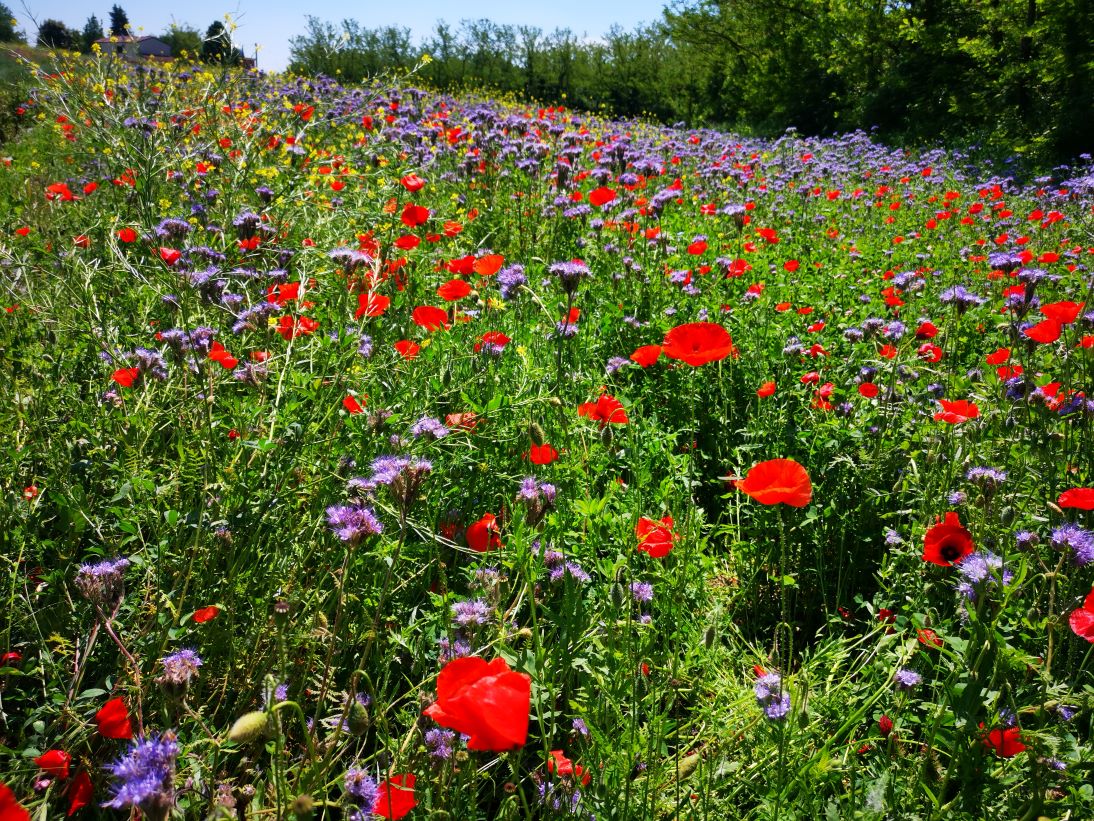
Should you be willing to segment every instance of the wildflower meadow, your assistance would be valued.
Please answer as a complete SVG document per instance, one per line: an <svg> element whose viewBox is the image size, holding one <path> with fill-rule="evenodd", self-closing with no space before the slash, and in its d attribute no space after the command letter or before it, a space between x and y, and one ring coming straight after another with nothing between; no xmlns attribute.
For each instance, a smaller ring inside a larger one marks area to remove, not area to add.
<svg viewBox="0 0 1094 821"><path fill-rule="evenodd" d="M861 131L820 140L789 131L776 140L630 121L471 93L455 97L415 88L414 77L355 85L190 63L138 64L96 55L37 65L16 138L0 146L0 496L0 819L105 818L192 819L1094 819L1094 395L1094 169L1086 158L1037 178L958 151L889 147Z"/></svg>

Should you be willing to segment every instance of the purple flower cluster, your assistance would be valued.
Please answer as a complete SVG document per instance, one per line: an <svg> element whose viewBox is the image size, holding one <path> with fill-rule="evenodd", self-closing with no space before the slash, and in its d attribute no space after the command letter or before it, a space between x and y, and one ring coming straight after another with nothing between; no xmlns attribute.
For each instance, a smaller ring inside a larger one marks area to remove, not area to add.
<svg viewBox="0 0 1094 821"><path fill-rule="evenodd" d="M371 535L377 535L383 532L383 527L372 509L358 504L336 505L328 507L326 511L328 525L341 540L353 544L357 544L364 538Z"/></svg>
<svg viewBox="0 0 1094 821"><path fill-rule="evenodd" d="M138 809L152 819L165 819L175 800L174 783L175 761L180 749L172 732L161 736L151 735L146 739L135 742L127 755L110 765L109 769L118 782L115 787L113 797L102 806L118 809Z"/></svg>
<svg viewBox="0 0 1094 821"><path fill-rule="evenodd" d="M759 678L754 685L754 694L759 705L768 719L774 721L782 720L789 714L791 707L791 696L784 688L783 682L780 674L776 672L769 672Z"/></svg>

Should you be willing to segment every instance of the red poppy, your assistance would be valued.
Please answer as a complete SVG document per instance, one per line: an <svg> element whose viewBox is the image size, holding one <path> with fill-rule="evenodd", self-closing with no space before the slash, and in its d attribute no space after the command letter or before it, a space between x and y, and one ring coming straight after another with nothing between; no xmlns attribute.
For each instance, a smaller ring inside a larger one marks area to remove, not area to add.
<svg viewBox="0 0 1094 821"><path fill-rule="evenodd" d="M998 756L1004 758L1010 758L1025 750L1027 746L1021 741L1020 728L1016 727L996 728L987 733L983 740L985 747L989 748Z"/></svg>
<svg viewBox="0 0 1094 821"><path fill-rule="evenodd" d="M469 431L474 430L478 424L478 419L476 414L472 412L463 412L461 413L451 413L446 415L445 420L445 424L450 428L456 428Z"/></svg>
<svg viewBox="0 0 1094 821"><path fill-rule="evenodd" d="M1075 610L1069 615L1069 623L1074 633L1081 638L1094 643L1094 588L1085 599L1082 607Z"/></svg>
<svg viewBox="0 0 1094 821"><path fill-rule="evenodd" d="M986 363L994 366L1003 364L1008 361L1011 355L1011 351L1007 348L1001 347L986 357Z"/></svg>
<svg viewBox="0 0 1094 821"><path fill-rule="evenodd" d="M471 293L471 287L466 281L458 279L452 279L440 286L436 292L438 296L446 301L457 301L467 296Z"/></svg>
<svg viewBox="0 0 1094 821"><path fill-rule="evenodd" d="M415 774L401 774L392 776L379 785L376 802L372 809L372 813L386 819L400 819L407 815L417 804L413 790L416 779Z"/></svg>
<svg viewBox="0 0 1094 821"><path fill-rule="evenodd" d="M468 545L472 550L481 553L502 548L503 546L500 540L500 529L495 515L491 513L485 513L478 521L471 524L466 528L465 537Z"/></svg>
<svg viewBox="0 0 1094 821"><path fill-rule="evenodd" d="M477 258L474 262L471 269L477 274L481 276L491 276L497 273L504 263L504 256L499 254L490 254Z"/></svg>
<svg viewBox="0 0 1094 821"><path fill-rule="evenodd" d="M30 813L19 803L11 789L4 783L0 781L0 821L30 821Z"/></svg>
<svg viewBox="0 0 1094 821"><path fill-rule="evenodd" d="M81 769L68 787L67 794L69 805L66 815L71 816L90 803L94 792L94 788L87 770Z"/></svg>
<svg viewBox="0 0 1094 821"><path fill-rule="evenodd" d="M706 252L708 248L708 243L704 240L697 240L692 242L688 245L686 250L689 255L699 256Z"/></svg>
<svg viewBox="0 0 1094 821"><path fill-rule="evenodd" d="M301 316L294 318L288 315L280 316L275 330L286 342L299 336L309 335L318 329L319 325L318 321L306 316Z"/></svg>
<svg viewBox="0 0 1094 821"><path fill-rule="evenodd" d="M1085 306L1085 302L1060 301L1054 303L1044 304L1040 306L1040 311L1045 317L1062 325L1070 324L1076 320Z"/></svg>
<svg viewBox="0 0 1094 821"><path fill-rule="evenodd" d="M638 348L631 354L630 359L643 368L647 368L657 362L661 355L663 349L658 345L646 345Z"/></svg>
<svg viewBox="0 0 1094 821"><path fill-rule="evenodd" d="M623 406L614 396L604 393L593 403L582 403L578 408L579 416L593 419L599 422L602 428L608 424L627 424L629 419Z"/></svg>
<svg viewBox="0 0 1094 821"><path fill-rule="evenodd" d="M175 265L181 259L181 252L178 250L164 247L160 247L158 251L161 260L169 266Z"/></svg>
<svg viewBox="0 0 1094 821"><path fill-rule="evenodd" d="M0 655L0 667L12 666L17 665L22 661L22 654L17 651L10 651Z"/></svg>
<svg viewBox="0 0 1094 821"><path fill-rule="evenodd" d="M928 320L923 322L917 327L915 335L916 335L917 339L932 339L936 337L939 332L938 327Z"/></svg>
<svg viewBox="0 0 1094 821"><path fill-rule="evenodd" d="M116 370L112 375L113 381L123 388L131 388L139 378L140 372L139 368L135 367L125 368Z"/></svg>
<svg viewBox="0 0 1094 821"><path fill-rule="evenodd" d="M207 355L208 359L218 363L225 369L231 369L236 367L238 360L229 353L219 341L214 341Z"/></svg>
<svg viewBox="0 0 1094 821"><path fill-rule="evenodd" d="M481 336L479 341L474 344L474 351L477 353L483 349L483 346L490 346L489 351L497 353L504 349L512 339L505 334L498 331L488 331Z"/></svg>
<svg viewBox="0 0 1094 821"><path fill-rule="evenodd" d="M1089 511L1094 510L1094 488L1072 488L1061 493L1058 498L1057 503L1060 508L1074 508Z"/></svg>
<svg viewBox="0 0 1094 821"><path fill-rule="evenodd" d="M591 774L580 765L576 765L560 750L552 750L547 761L548 772L556 773L563 778L574 778L583 786L587 786L591 779Z"/></svg>
<svg viewBox="0 0 1094 821"><path fill-rule="evenodd" d="M744 480L735 480L736 487L761 504L772 505L782 503L799 508L808 504L812 497L812 486L808 472L803 466L791 459L775 459L759 463L750 469Z"/></svg>
<svg viewBox="0 0 1094 821"><path fill-rule="evenodd" d="M799 260L791 259L784 262L783 266L784 270L790 273L794 273L799 269L800 265Z"/></svg>
<svg viewBox="0 0 1094 821"><path fill-rule="evenodd" d="M66 183L54 183L46 187L46 195L48 200L59 199L63 201L71 201L77 199Z"/></svg>
<svg viewBox="0 0 1094 821"><path fill-rule="evenodd" d="M674 522L672 516L665 516L658 522L645 517L640 518L635 529L635 534L638 539L637 549L641 552L646 552L653 558L664 558L671 551L674 542L678 538L673 531Z"/></svg>
<svg viewBox="0 0 1094 821"><path fill-rule="evenodd" d="M547 443L539 445L533 444L530 448L528 455L529 461L536 465L549 465L558 459L559 454L557 450Z"/></svg>
<svg viewBox="0 0 1094 821"><path fill-rule="evenodd" d="M429 219L430 213L429 209L422 206L407 203L404 208L400 218L403 224L411 228L421 225Z"/></svg>
<svg viewBox="0 0 1094 821"><path fill-rule="evenodd" d="M1047 344L1057 341L1061 335L1062 326L1059 322L1053 319L1046 319L1028 328L1024 329L1023 333L1029 338L1041 344Z"/></svg>
<svg viewBox="0 0 1094 821"><path fill-rule="evenodd" d="M115 697L107 702L96 714L95 719L98 726L98 732L104 737L114 739L131 739L133 734L128 712L124 700L120 697Z"/></svg>
<svg viewBox="0 0 1094 821"><path fill-rule="evenodd" d="M411 360L418 356L422 347L411 340L401 340L394 343L394 347L405 360Z"/></svg>
<svg viewBox="0 0 1094 821"><path fill-rule="evenodd" d="M939 648L943 647L943 640L938 636L936 632L928 628L917 629L917 639L919 643L925 646L933 646Z"/></svg>
<svg viewBox="0 0 1094 821"><path fill-rule="evenodd" d="M44 753L34 759L35 764L46 773L58 779L65 779L68 777L72 756L66 752L54 749Z"/></svg>
<svg viewBox="0 0 1094 821"><path fill-rule="evenodd" d="M356 397L352 395L347 395L342 401L343 406L347 412L353 415L363 413L364 408Z"/></svg>
<svg viewBox="0 0 1094 821"><path fill-rule="evenodd" d="M412 173L404 176L400 179L400 182L407 191L411 193L415 193L425 186L425 180L419 177L416 174Z"/></svg>
<svg viewBox="0 0 1094 821"><path fill-rule="evenodd" d="M865 398L873 398L877 396L879 392L877 384L867 382L859 384L857 389L859 394Z"/></svg>
<svg viewBox="0 0 1094 821"><path fill-rule="evenodd" d="M424 328L428 331L432 332L443 328L447 329L451 327L448 317L448 313L444 309L433 306L417 306L412 313L412 321L417 325Z"/></svg>
<svg viewBox="0 0 1094 821"><path fill-rule="evenodd" d="M604 187L600 187L590 192L588 198L590 203L594 206L602 206L613 201L616 197L616 192L610 188Z"/></svg>
<svg viewBox="0 0 1094 821"><path fill-rule="evenodd" d="M771 397L776 391L776 383L773 381L765 381L756 391L756 395L761 398Z"/></svg>
<svg viewBox="0 0 1094 821"><path fill-rule="evenodd" d="M945 518L929 528L924 537L924 549L923 560L944 567L949 567L959 562L976 549L970 532L962 525L958 513L951 511L946 514Z"/></svg>
<svg viewBox="0 0 1094 821"><path fill-rule="evenodd" d="M730 334L719 324L708 322L696 322L675 327L666 334L662 346L662 352L669 358L682 361L696 367L712 362L719 361L734 353L735 349Z"/></svg>
<svg viewBox="0 0 1094 821"><path fill-rule="evenodd" d="M390 298L384 295L373 292L358 294L358 307L355 313L355 318L360 318L364 316L371 317L377 317L382 315L391 304Z"/></svg>
<svg viewBox="0 0 1094 821"><path fill-rule="evenodd" d="M949 424L959 424L979 416L979 408L973 403L966 400L938 400L943 410L937 413L933 417L935 421L943 421Z"/></svg>
<svg viewBox="0 0 1094 821"><path fill-rule="evenodd" d="M204 623L216 618L220 611L219 607L213 606L207 606L194 611L192 618L195 623Z"/></svg>
<svg viewBox="0 0 1094 821"><path fill-rule="evenodd" d="M420 245L421 239L417 236L408 234L400 236L394 241L393 245L400 250L412 250Z"/></svg>
<svg viewBox="0 0 1094 821"><path fill-rule="evenodd" d="M423 712L440 725L469 736L468 749L502 752L523 746L527 739L531 692L531 678L526 674L512 671L502 657L489 662L477 656L454 659L442 669L437 680L437 700Z"/></svg>
<svg viewBox="0 0 1094 821"><path fill-rule="evenodd" d="M943 357L943 352L942 348L931 343L923 343L917 350L917 355L924 361L930 363L938 363Z"/></svg>
<svg viewBox="0 0 1094 821"><path fill-rule="evenodd" d="M118 230L117 235L119 240L124 243L131 243L137 241L137 233L132 227L126 227Z"/></svg>

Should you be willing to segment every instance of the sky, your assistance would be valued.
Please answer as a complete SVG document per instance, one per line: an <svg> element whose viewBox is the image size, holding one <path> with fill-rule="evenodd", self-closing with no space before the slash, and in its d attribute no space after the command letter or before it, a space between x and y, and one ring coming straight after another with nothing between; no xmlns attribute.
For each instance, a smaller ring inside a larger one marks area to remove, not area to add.
<svg viewBox="0 0 1094 821"><path fill-rule="evenodd" d="M410 29L415 42L430 34L435 22L442 19L454 26L462 19L487 18L498 24L531 25L549 31L557 27L572 29L576 35L596 39L616 23L629 30L639 23L659 20L666 0L550 0L546 2L513 2L509 0L479 0L475 2L456 2L441 0L327 0L311 3L289 2L282 0L191 0L181 3L118 0L136 33L154 35L164 32L171 23L188 24L204 32L212 22L230 14L237 25L235 43L252 57L258 44L258 65L268 70L284 70L289 58L289 38L303 32L307 15L334 22L353 18L366 27L393 25ZM20 28L32 43L38 30L33 20L57 19L80 31L89 16L94 13L107 29L112 0L98 0L98 4L68 0L2 0L14 12Z"/></svg>

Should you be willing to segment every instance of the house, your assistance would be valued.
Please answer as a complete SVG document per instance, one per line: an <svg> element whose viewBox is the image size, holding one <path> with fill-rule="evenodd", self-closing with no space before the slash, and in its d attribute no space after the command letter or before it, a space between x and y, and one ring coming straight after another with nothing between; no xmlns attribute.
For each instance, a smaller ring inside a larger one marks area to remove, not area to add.
<svg viewBox="0 0 1094 821"><path fill-rule="evenodd" d="M136 36L125 35L97 39L96 43L104 54L119 55L130 59L143 58L168 58L172 56L171 47L163 41L153 36Z"/></svg>

